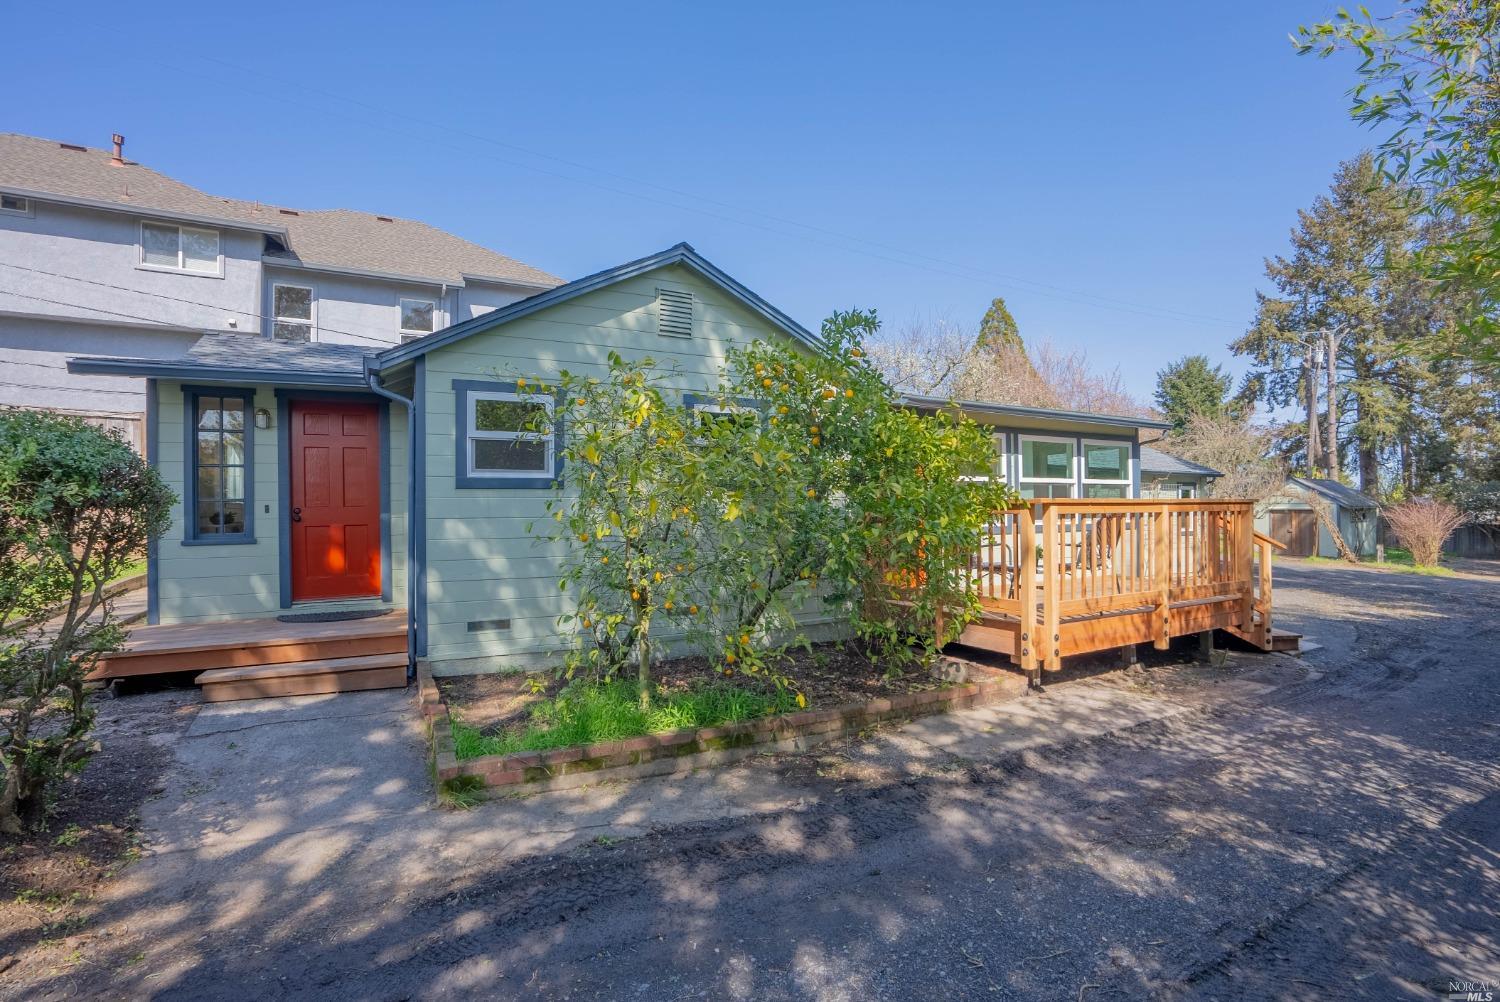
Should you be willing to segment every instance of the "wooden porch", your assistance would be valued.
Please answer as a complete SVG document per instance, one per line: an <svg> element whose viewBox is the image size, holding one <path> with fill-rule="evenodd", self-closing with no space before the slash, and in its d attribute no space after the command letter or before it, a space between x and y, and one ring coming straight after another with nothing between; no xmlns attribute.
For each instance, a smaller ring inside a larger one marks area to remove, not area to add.
<svg viewBox="0 0 1500 1002"><path fill-rule="evenodd" d="M1056 499L1036 501L999 515L988 527L970 561L969 580L984 611L980 620L967 626L957 642L1006 655L1035 680L1042 671L1059 671L1063 657L1148 643L1165 650L1174 637L1222 629L1263 650L1295 650L1299 637L1273 629L1272 551L1281 545L1254 531L1252 502L1227 500Z"/></svg>
<svg viewBox="0 0 1500 1002"><path fill-rule="evenodd" d="M104 680L193 671L206 702L273 696L315 694L405 686L407 679L407 630L405 610L397 609L372 618L326 622L284 622L270 618L134 627L123 650L100 660L89 679Z"/></svg>

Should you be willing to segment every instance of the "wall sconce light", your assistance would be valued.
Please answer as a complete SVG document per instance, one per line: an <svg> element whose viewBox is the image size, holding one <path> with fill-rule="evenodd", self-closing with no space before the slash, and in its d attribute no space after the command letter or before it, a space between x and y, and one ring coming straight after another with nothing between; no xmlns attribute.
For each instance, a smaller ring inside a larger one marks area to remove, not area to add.
<svg viewBox="0 0 1500 1002"><path fill-rule="evenodd" d="M257 408L254 413L254 423L256 428L264 430L271 427L271 415L268 409L264 408Z"/></svg>

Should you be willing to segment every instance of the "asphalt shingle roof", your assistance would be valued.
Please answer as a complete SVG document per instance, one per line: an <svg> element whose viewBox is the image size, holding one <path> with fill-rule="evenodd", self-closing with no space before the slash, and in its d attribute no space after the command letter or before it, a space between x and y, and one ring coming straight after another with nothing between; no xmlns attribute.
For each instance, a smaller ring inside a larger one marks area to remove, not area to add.
<svg viewBox="0 0 1500 1002"><path fill-rule="evenodd" d="M1140 468L1143 473L1150 473L1174 475L1190 475L1215 477L1222 476L1221 471L1161 451L1143 444L1140 449Z"/></svg>
<svg viewBox="0 0 1500 1002"><path fill-rule="evenodd" d="M141 212L244 224L250 229L286 232L288 263L443 281L458 285L466 275L544 289L560 284L558 277L421 222L343 209L317 210L291 209L210 195L128 159L123 167L110 164L110 151L64 145L55 141L11 133L0 133L0 188L131 208Z"/></svg>
<svg viewBox="0 0 1500 1002"><path fill-rule="evenodd" d="M1378 502L1363 493L1334 480L1318 478L1294 477L1290 479L1295 483L1319 493L1342 506L1353 508L1378 508Z"/></svg>
<svg viewBox="0 0 1500 1002"><path fill-rule="evenodd" d="M188 351L186 361L213 369L228 368L262 370L269 372L304 373L336 373L362 376L363 359L378 352L381 345L366 346L336 343L275 341L258 335L217 333L202 336Z"/></svg>

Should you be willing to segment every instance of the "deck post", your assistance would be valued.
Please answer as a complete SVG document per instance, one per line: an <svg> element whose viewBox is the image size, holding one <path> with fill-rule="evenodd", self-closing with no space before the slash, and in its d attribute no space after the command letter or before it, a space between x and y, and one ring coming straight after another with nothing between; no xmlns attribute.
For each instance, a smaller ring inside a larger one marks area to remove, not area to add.
<svg viewBox="0 0 1500 1002"><path fill-rule="evenodd" d="M1136 644L1125 644L1120 649L1120 667L1128 671L1140 666Z"/></svg>
<svg viewBox="0 0 1500 1002"><path fill-rule="evenodd" d="M1044 505L1043 510L1043 576L1042 599L1043 609L1040 653L1044 660L1044 668L1055 671L1061 669L1059 603L1060 599L1062 547L1058 529L1058 510L1050 505Z"/></svg>
<svg viewBox="0 0 1500 1002"><path fill-rule="evenodd" d="M1157 596L1153 627L1153 647L1158 650L1166 650L1170 648L1171 586L1173 573L1172 560L1171 519L1169 506L1163 504L1153 514L1153 538L1154 554L1153 567Z"/></svg>
<svg viewBox="0 0 1500 1002"><path fill-rule="evenodd" d="M1018 525L1018 552L1015 559L1019 581L1020 610L1019 615L1021 666L1034 686L1040 686L1040 663L1038 639L1038 624L1035 520L1033 511L1028 504L1015 515Z"/></svg>
<svg viewBox="0 0 1500 1002"><path fill-rule="evenodd" d="M1255 583L1254 577L1255 547L1253 520L1253 506L1247 504L1235 517L1234 541L1238 571L1235 578L1241 582L1244 590L1240 606L1240 617L1239 630L1248 634L1254 627L1254 613Z"/></svg>
<svg viewBox="0 0 1500 1002"><path fill-rule="evenodd" d="M1203 663L1212 663L1214 652L1214 630L1206 630L1198 632L1198 660Z"/></svg>
<svg viewBox="0 0 1500 1002"><path fill-rule="evenodd" d="M1261 647L1266 650L1270 650L1273 626L1272 621L1272 547L1268 544L1258 542L1259 554L1259 603L1261 619L1260 627Z"/></svg>

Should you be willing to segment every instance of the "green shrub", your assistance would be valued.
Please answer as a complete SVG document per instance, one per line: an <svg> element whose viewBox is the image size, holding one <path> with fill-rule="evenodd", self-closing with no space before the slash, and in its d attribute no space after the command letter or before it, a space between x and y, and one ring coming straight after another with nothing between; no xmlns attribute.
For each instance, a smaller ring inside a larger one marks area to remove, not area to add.
<svg viewBox="0 0 1500 1002"><path fill-rule="evenodd" d="M84 679L101 655L119 649L125 637L105 596L105 588L168 524L173 495L157 474L119 438L74 418L28 411L0 411L0 769L0 831L15 833L42 820L48 784L83 767L96 746L89 736L95 714L84 692Z"/></svg>

